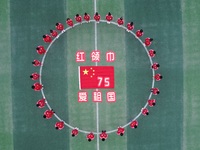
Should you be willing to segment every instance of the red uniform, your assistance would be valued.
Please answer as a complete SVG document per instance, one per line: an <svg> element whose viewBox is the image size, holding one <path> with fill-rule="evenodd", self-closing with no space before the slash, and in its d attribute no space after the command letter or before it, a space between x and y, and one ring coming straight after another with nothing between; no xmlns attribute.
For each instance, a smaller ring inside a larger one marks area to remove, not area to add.
<svg viewBox="0 0 200 150"><path fill-rule="evenodd" d="M94 21L95 19L98 23L100 20L101 16L96 12L94 16Z"/></svg>
<svg viewBox="0 0 200 150"><path fill-rule="evenodd" d="M139 37L143 36L144 33L142 29L141 30L137 30L136 32L136 36Z"/></svg>
<svg viewBox="0 0 200 150"><path fill-rule="evenodd" d="M123 136L125 132L125 129L121 127L118 127L117 132L118 135Z"/></svg>
<svg viewBox="0 0 200 150"><path fill-rule="evenodd" d="M44 107L46 103L45 104L45 99L44 98L39 100L38 100L36 104L37 107L39 108L43 108Z"/></svg>
<svg viewBox="0 0 200 150"><path fill-rule="evenodd" d="M71 132L72 137L79 135L78 134L78 128L74 128Z"/></svg>
<svg viewBox="0 0 200 150"><path fill-rule="evenodd" d="M52 37L56 37L58 34L56 30L50 30L51 35Z"/></svg>
<svg viewBox="0 0 200 150"><path fill-rule="evenodd" d="M66 22L68 26L69 26L73 27L73 20L69 18L67 18Z"/></svg>
<svg viewBox="0 0 200 150"><path fill-rule="evenodd" d="M134 29L134 26L132 21L131 23L129 23L127 24L127 28L129 31Z"/></svg>
<svg viewBox="0 0 200 150"><path fill-rule="evenodd" d="M157 69L161 66L159 64L155 62L154 64L153 62L152 69L157 70L159 70Z"/></svg>
<svg viewBox="0 0 200 150"><path fill-rule="evenodd" d="M33 66L41 66L41 62L39 60L35 60L32 62Z"/></svg>
<svg viewBox="0 0 200 150"><path fill-rule="evenodd" d="M102 132L99 136L102 141L105 141L108 137L108 133L107 135L106 131L102 131Z"/></svg>
<svg viewBox="0 0 200 150"><path fill-rule="evenodd" d="M148 37L145 39L145 44L146 46L150 46L152 41L153 41L153 39Z"/></svg>
<svg viewBox="0 0 200 150"><path fill-rule="evenodd" d="M161 74L156 74L154 77L156 81L159 81L163 78Z"/></svg>
<svg viewBox="0 0 200 150"><path fill-rule="evenodd" d="M119 17L117 21L118 25L123 25L124 23L124 21L122 17L120 19Z"/></svg>
<svg viewBox="0 0 200 150"><path fill-rule="evenodd" d="M153 95L158 95L160 92L158 88L152 88L151 91Z"/></svg>
<svg viewBox="0 0 200 150"><path fill-rule="evenodd" d="M147 108L142 108L142 110L141 110L143 115L145 116L150 114L149 113L149 112Z"/></svg>
<svg viewBox="0 0 200 150"><path fill-rule="evenodd" d="M90 15L86 13L84 15L84 20L88 22L90 21Z"/></svg>
<svg viewBox="0 0 200 150"><path fill-rule="evenodd" d="M33 84L32 88L36 91L40 91L43 87L40 83L37 82Z"/></svg>
<svg viewBox="0 0 200 150"><path fill-rule="evenodd" d="M46 51L44 47L40 45L38 47L37 45L36 51L37 49L37 53L41 55L46 53Z"/></svg>
<svg viewBox="0 0 200 150"><path fill-rule="evenodd" d="M75 19L77 22L81 23L82 21L82 17L78 14L76 14Z"/></svg>
<svg viewBox="0 0 200 150"><path fill-rule="evenodd" d="M56 122L55 127L57 130L62 130L64 127L64 122L62 121L60 122Z"/></svg>
<svg viewBox="0 0 200 150"><path fill-rule="evenodd" d="M56 28L57 30L62 31L64 29L64 25L60 23L56 23Z"/></svg>
<svg viewBox="0 0 200 150"><path fill-rule="evenodd" d="M50 43L52 40L50 35L46 34L47 35L43 35L43 41L47 43Z"/></svg>
<svg viewBox="0 0 200 150"><path fill-rule="evenodd" d="M93 140L94 140L95 137L93 133L89 133L89 135L88 133L86 137L89 142Z"/></svg>
<svg viewBox="0 0 200 150"><path fill-rule="evenodd" d="M38 80L40 76L39 74L35 72L36 73L32 73L30 77L31 78L33 79L31 80Z"/></svg>
<svg viewBox="0 0 200 150"><path fill-rule="evenodd" d="M137 128L138 124L138 122L139 121L135 120L131 122L130 127L133 128Z"/></svg>
<svg viewBox="0 0 200 150"><path fill-rule="evenodd" d="M156 100L154 99L149 99L148 101L148 105L151 107L155 106L156 102Z"/></svg>
<svg viewBox="0 0 200 150"><path fill-rule="evenodd" d="M44 113L43 118L49 119L52 118L53 114L54 114L53 110L46 110Z"/></svg>
<svg viewBox="0 0 200 150"><path fill-rule="evenodd" d="M157 52L152 49L149 50L149 55L150 57L154 57L156 53Z"/></svg>
<svg viewBox="0 0 200 150"><path fill-rule="evenodd" d="M113 17L110 12L106 15L106 20L109 22L113 20Z"/></svg>

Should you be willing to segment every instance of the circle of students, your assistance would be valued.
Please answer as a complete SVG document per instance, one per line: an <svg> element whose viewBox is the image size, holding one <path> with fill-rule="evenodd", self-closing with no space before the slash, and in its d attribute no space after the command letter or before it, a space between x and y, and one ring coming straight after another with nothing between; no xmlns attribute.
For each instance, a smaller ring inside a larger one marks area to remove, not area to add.
<svg viewBox="0 0 200 150"><path fill-rule="evenodd" d="M61 23L56 23L56 29L54 30L50 30L50 34L47 34L43 35L43 41L46 43L51 43L53 38L57 37L58 33L64 30L64 25ZM52 118L55 112L52 110L46 110L43 115L43 118L48 119ZM44 108L47 102L45 98L41 98L43 99L38 100L36 104L37 108ZM99 137L102 141L105 141L108 137L108 133L107 135L106 130L102 130L102 132L98 133ZM36 91L41 91L39 90L43 89L43 85L38 82L37 82L32 85L32 89ZM41 45L40 45L36 47L36 50L39 55L42 55L46 53L46 49ZM55 129L60 130L64 129L64 121L60 121L55 123ZM120 126L117 129L116 135L123 136L125 132L125 128ZM30 75L30 78L35 81L39 79L41 75L39 73L35 72ZM148 47L152 44L153 39L148 37L146 38L145 39L144 44L147 48ZM95 136L93 132L86 134L86 138L89 142L95 139ZM109 12L105 17L106 20L109 25L112 20L113 20L113 15ZM134 26L133 22L129 22L126 26L127 28L127 32L133 31L134 27ZM71 133L72 137L78 136L79 130L77 127L72 129ZM138 121L133 119L130 123L130 127L133 128L137 128L138 126ZM149 90L151 91L153 95L158 95L160 92L158 88L153 87ZM96 12L93 17L98 24L101 18L100 13ZM150 99L147 101L149 106L151 107L155 106L156 102L156 100L154 99ZM32 63L34 67L42 66L42 63L38 60L35 59ZM88 13L84 13L83 17L85 21L90 22L91 17ZM76 22L81 23L82 23L82 16L76 13L75 18ZM74 23L72 19L68 18L67 17L66 23L68 26L73 27ZM152 49L151 48L148 52L148 53L151 58L155 57L156 53L156 51ZM155 81L159 81L164 77L160 74L158 73L153 77ZM149 110L146 108L142 108L141 111L142 115L146 116L149 115ZM117 23L119 27L120 26L124 25L124 19L121 17L117 19ZM157 62L154 62L152 66L151 65L151 69L156 70L158 70L160 66ZM136 31L135 35L139 38L139 37L143 36L144 33L142 29Z"/></svg>

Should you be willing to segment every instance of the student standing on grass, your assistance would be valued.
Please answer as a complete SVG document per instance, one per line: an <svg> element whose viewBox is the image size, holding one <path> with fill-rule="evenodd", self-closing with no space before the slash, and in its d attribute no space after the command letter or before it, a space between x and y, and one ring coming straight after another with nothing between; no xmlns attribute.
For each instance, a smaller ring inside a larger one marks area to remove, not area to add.
<svg viewBox="0 0 200 150"><path fill-rule="evenodd" d="M44 97L43 99L38 100L36 104L37 107L39 108L43 108L46 104Z"/></svg>
<svg viewBox="0 0 200 150"><path fill-rule="evenodd" d="M35 60L31 63L34 64L32 65L36 67L41 66L41 62L39 60Z"/></svg>
<svg viewBox="0 0 200 150"><path fill-rule="evenodd" d="M36 71L34 74L33 72L30 76L31 79L34 80L38 80L40 76Z"/></svg>
<svg viewBox="0 0 200 150"><path fill-rule="evenodd" d="M72 19L68 18L67 18L66 22L68 26L73 27L74 24Z"/></svg>
<svg viewBox="0 0 200 150"><path fill-rule="evenodd" d="M73 137L77 136L79 132L78 129L79 128L74 128L71 132L72 137Z"/></svg>
<svg viewBox="0 0 200 150"><path fill-rule="evenodd" d="M156 51L152 49L149 50L149 55L151 58L155 57Z"/></svg>
<svg viewBox="0 0 200 150"><path fill-rule="evenodd" d="M75 18L76 22L81 23L82 21L82 17L78 14L76 14Z"/></svg>
<svg viewBox="0 0 200 150"><path fill-rule="evenodd" d="M125 132L125 129L124 128L120 126L119 128L118 126L117 133L118 135L123 136Z"/></svg>
<svg viewBox="0 0 200 150"><path fill-rule="evenodd" d="M42 55L46 53L46 51L44 47L44 46L39 45L39 46L36 47L36 50L38 54Z"/></svg>
<svg viewBox="0 0 200 150"><path fill-rule="evenodd" d="M133 22L131 22L127 24L127 31L129 32L134 29L134 25Z"/></svg>
<svg viewBox="0 0 200 150"><path fill-rule="evenodd" d="M157 73L154 77L156 81L160 81L163 77L161 74Z"/></svg>
<svg viewBox="0 0 200 150"><path fill-rule="evenodd" d="M152 66L151 65L152 69L157 70L159 69L160 65L156 62L154 62Z"/></svg>
<svg viewBox="0 0 200 150"><path fill-rule="evenodd" d="M101 134L99 136L102 141L105 141L108 137L108 135L104 129Z"/></svg>
<svg viewBox="0 0 200 150"><path fill-rule="evenodd" d="M52 37L57 37L58 34L56 30L50 30L50 33ZM63 30L63 29L62 28L62 30Z"/></svg>
<svg viewBox="0 0 200 150"><path fill-rule="evenodd" d="M46 34L47 35L43 35L43 41L46 43L51 43L52 40L50 35Z"/></svg>
<svg viewBox="0 0 200 150"><path fill-rule="evenodd" d="M143 36L144 33L142 29L136 31L136 36L139 37Z"/></svg>
<svg viewBox="0 0 200 150"><path fill-rule="evenodd" d="M158 95L160 92L158 88L152 88L151 91L153 95Z"/></svg>
<svg viewBox="0 0 200 150"><path fill-rule="evenodd" d="M32 85L32 89L34 89L36 91L40 91L43 87L43 85L38 82L37 82Z"/></svg>
<svg viewBox="0 0 200 150"><path fill-rule="evenodd" d="M113 17L111 13L109 12L106 16L107 23L110 24L110 21L114 20L113 19Z"/></svg>
<svg viewBox="0 0 200 150"><path fill-rule="evenodd" d="M145 37L145 42L144 42L146 46L150 46L152 44L153 38L151 38L147 37L146 39Z"/></svg>
<svg viewBox="0 0 200 150"><path fill-rule="evenodd" d="M156 104L156 100L154 99L149 99L148 101L148 105L151 107L155 106Z"/></svg>
<svg viewBox="0 0 200 150"><path fill-rule="evenodd" d="M60 130L62 130L64 127L64 122L62 121L58 122L56 122L55 127L55 129Z"/></svg>
<svg viewBox="0 0 200 150"><path fill-rule="evenodd" d="M137 120L133 120L130 124L130 127L133 128L137 128L138 126L138 121Z"/></svg>
<svg viewBox="0 0 200 150"><path fill-rule="evenodd" d="M88 22L90 22L90 15L87 13L85 13L84 16L84 20Z"/></svg>
<svg viewBox="0 0 200 150"><path fill-rule="evenodd" d="M117 24L118 22L118 26L120 26L124 24L124 21L122 17L120 17L119 19L118 17Z"/></svg>
<svg viewBox="0 0 200 150"><path fill-rule="evenodd" d="M50 119L51 119L53 115L55 112L52 110L46 110L44 113L43 118Z"/></svg>
<svg viewBox="0 0 200 150"><path fill-rule="evenodd" d="M64 29L64 25L61 23L56 23L56 29L60 31L62 31Z"/></svg>
<svg viewBox="0 0 200 150"><path fill-rule="evenodd" d="M99 22L101 17L98 13L97 11L94 15L94 19L98 24Z"/></svg>
<svg viewBox="0 0 200 150"><path fill-rule="evenodd" d="M95 137L93 133L92 132L88 134L87 135L86 137L89 142L92 142L90 141L94 140Z"/></svg>

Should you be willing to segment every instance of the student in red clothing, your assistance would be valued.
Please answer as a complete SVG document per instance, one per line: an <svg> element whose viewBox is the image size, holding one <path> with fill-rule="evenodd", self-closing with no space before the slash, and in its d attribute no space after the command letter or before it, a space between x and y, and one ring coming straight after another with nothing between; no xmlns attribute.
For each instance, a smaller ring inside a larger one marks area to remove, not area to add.
<svg viewBox="0 0 200 150"><path fill-rule="evenodd" d="M62 31L64 29L64 25L61 23L56 23L56 29L60 31Z"/></svg>
<svg viewBox="0 0 200 150"><path fill-rule="evenodd" d="M142 108L142 110L141 110L143 115L145 116L150 114L149 113L149 112L147 108Z"/></svg>
<svg viewBox="0 0 200 150"><path fill-rule="evenodd" d="M124 128L120 126L119 128L118 126L117 133L118 135L123 136L125 132L125 129Z"/></svg>
<svg viewBox="0 0 200 150"><path fill-rule="evenodd" d="M36 50L38 54L40 54L41 55L46 53L46 51L44 47L45 46L38 45L40 46L37 46Z"/></svg>
<svg viewBox="0 0 200 150"><path fill-rule="evenodd" d="M50 30L50 33L52 37L57 37L58 34L56 30Z"/></svg>
<svg viewBox="0 0 200 150"><path fill-rule="evenodd" d="M84 15L84 20L88 22L90 22L90 15L86 13Z"/></svg>
<svg viewBox="0 0 200 150"><path fill-rule="evenodd" d="M35 60L32 62L33 66L41 66L41 62L39 60Z"/></svg>
<svg viewBox="0 0 200 150"><path fill-rule="evenodd" d="M66 22L68 26L73 27L74 24L72 19L68 18L67 18Z"/></svg>
<svg viewBox="0 0 200 150"><path fill-rule="evenodd" d="M71 132L72 137L73 137L77 136L79 132L78 133L78 128L74 128Z"/></svg>
<svg viewBox="0 0 200 150"><path fill-rule="evenodd" d="M150 49L149 52L149 56L153 58L154 56L155 58L156 51L152 49Z"/></svg>
<svg viewBox="0 0 200 150"><path fill-rule="evenodd" d="M36 91L40 91L43 87L44 86L37 82L32 85L32 89L34 89Z"/></svg>
<svg viewBox="0 0 200 150"><path fill-rule="evenodd" d="M99 136L102 141L105 141L108 137L108 135L105 130L103 131L102 132Z"/></svg>
<svg viewBox="0 0 200 150"><path fill-rule="evenodd" d="M111 13L109 12L106 16L107 23L110 24L110 21L114 20L113 19L113 17Z"/></svg>
<svg viewBox="0 0 200 150"><path fill-rule="evenodd" d="M43 99L38 100L36 104L37 107L39 108L43 108L46 104L44 97Z"/></svg>
<svg viewBox="0 0 200 150"><path fill-rule="evenodd" d="M78 14L76 14L75 19L77 22L81 23L82 21L82 17Z"/></svg>
<svg viewBox="0 0 200 150"><path fill-rule="evenodd" d="M136 31L136 36L139 37L143 36L144 33L142 29Z"/></svg>
<svg viewBox="0 0 200 150"><path fill-rule="evenodd" d="M153 62L152 69L157 70L159 70L157 69L161 66L156 62L154 64Z"/></svg>
<svg viewBox="0 0 200 150"><path fill-rule="evenodd" d="M101 17L98 13L97 11L94 16L94 21L95 19L98 24L99 22Z"/></svg>
<svg viewBox="0 0 200 150"><path fill-rule="evenodd" d="M131 22L127 24L127 31L129 32L134 29L134 25L133 22Z"/></svg>
<svg viewBox="0 0 200 150"><path fill-rule="evenodd" d="M90 141L94 140L95 137L93 133L92 132L88 134L87 135L86 137L89 142L92 142Z"/></svg>
<svg viewBox="0 0 200 150"><path fill-rule="evenodd" d="M55 127L55 129L60 130L62 130L64 127L64 122L62 121L58 122L56 122Z"/></svg>
<svg viewBox="0 0 200 150"><path fill-rule="evenodd" d="M152 88L151 91L153 95L158 95L160 92L158 88Z"/></svg>
<svg viewBox="0 0 200 150"><path fill-rule="evenodd" d="M161 74L157 73L157 75L156 73L154 77L156 81L160 81L163 77Z"/></svg>
<svg viewBox="0 0 200 150"><path fill-rule="evenodd" d="M121 17L117 19L118 26L120 26L124 24L124 21L122 17Z"/></svg>
<svg viewBox="0 0 200 150"><path fill-rule="evenodd" d="M155 106L156 104L156 100L154 99L149 99L148 101L148 105L151 107Z"/></svg>
<svg viewBox="0 0 200 150"><path fill-rule="evenodd" d="M43 35L43 41L47 43L50 43L52 40L50 35L46 34L47 35Z"/></svg>
<svg viewBox="0 0 200 150"><path fill-rule="evenodd" d="M133 128L137 128L138 124L138 121L137 120L133 120L130 124L130 127Z"/></svg>
<svg viewBox="0 0 200 150"><path fill-rule="evenodd" d="M153 38L151 38L147 37L146 39L145 37L145 42L144 42L146 46L150 46L153 40Z"/></svg>
<svg viewBox="0 0 200 150"><path fill-rule="evenodd" d="M55 112L52 110L46 110L44 113L43 118L50 119L51 119L53 115Z"/></svg>
<svg viewBox="0 0 200 150"><path fill-rule="evenodd" d="M36 73L32 73L30 77L32 80L38 80L40 76L39 74L35 72Z"/></svg>

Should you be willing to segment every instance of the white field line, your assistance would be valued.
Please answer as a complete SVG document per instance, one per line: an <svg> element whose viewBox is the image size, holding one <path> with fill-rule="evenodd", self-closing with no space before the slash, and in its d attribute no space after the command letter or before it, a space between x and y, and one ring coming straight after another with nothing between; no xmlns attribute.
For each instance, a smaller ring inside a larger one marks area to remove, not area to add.
<svg viewBox="0 0 200 150"><path fill-rule="evenodd" d="M40 84L42 84L42 77L43 67L45 60L47 54L52 44L63 34L69 30L72 29L72 27L68 27L63 30L63 31L59 33L57 37L53 39L51 43L48 46L46 50L46 52L43 56L41 61L42 65L40 68L39 73L41 76L39 80ZM153 63L152 59L148 54L148 50L147 48L140 38L137 37L133 31L128 32L133 35L143 46L149 58L151 66ZM72 129L76 128L72 126L63 120L55 113L54 115L59 121L63 121L65 125ZM136 116L127 123L121 127L125 127L129 126L132 120L135 120L139 118L141 114L141 112L139 112ZM117 26L120 28L124 29L126 32L127 28L126 27L122 25L123 26L118 26L119 25L115 22L111 21L110 24L113 25ZM80 129L78 130L81 132L87 134L91 132L92 131L88 131ZM46 99L46 103L47 107L51 110L52 109L47 99ZM115 129L107 131L107 133L112 133L117 131L117 129ZM41 89L41 93L44 99L45 97L44 89ZM153 78L151 87L153 88L155 83L155 79ZM98 132L92 132L96 135L99 136L100 133L98 129ZM100 20L100 23L107 23L107 21L105 20ZM82 24L78 23L75 23L73 28ZM90 19L90 23L96 23L96 21L92 19L91 21ZM155 70L152 69L152 75L155 76ZM145 108L148 106L148 102L146 102L146 104L142 107ZM151 91L148 99L151 99L152 95ZM82 23L88 23L87 21L83 21ZM98 103L97 104L98 106ZM98 137L97 138L98 140Z"/></svg>
<svg viewBox="0 0 200 150"><path fill-rule="evenodd" d="M98 138L99 134L98 135L99 131L99 109L98 102L96 102L96 128L97 132L96 130L97 134L97 150L101 149L99 147L99 136ZM97 22L94 23L95 29L95 51L97 51ZM96 0L94 0L94 13L98 12L97 11L96 2ZM95 63L96 67L98 64L96 61ZM98 90L97 88L96 90Z"/></svg>

